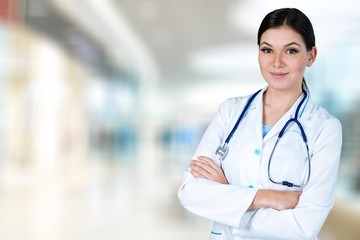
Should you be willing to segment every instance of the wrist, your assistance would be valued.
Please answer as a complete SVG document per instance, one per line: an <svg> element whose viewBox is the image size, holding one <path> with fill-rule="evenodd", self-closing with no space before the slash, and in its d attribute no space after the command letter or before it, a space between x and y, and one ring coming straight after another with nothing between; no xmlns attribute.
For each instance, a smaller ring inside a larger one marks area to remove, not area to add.
<svg viewBox="0 0 360 240"><path fill-rule="evenodd" d="M250 207L249 206L249 210L253 210L261 208L274 208L276 204L276 202L273 195L274 195L273 190L261 189L259 189Z"/></svg>
<svg viewBox="0 0 360 240"><path fill-rule="evenodd" d="M274 190L272 190L262 189L264 190L260 190L260 194L259 203L260 207L258 208L272 208L274 207L276 203L274 195Z"/></svg>

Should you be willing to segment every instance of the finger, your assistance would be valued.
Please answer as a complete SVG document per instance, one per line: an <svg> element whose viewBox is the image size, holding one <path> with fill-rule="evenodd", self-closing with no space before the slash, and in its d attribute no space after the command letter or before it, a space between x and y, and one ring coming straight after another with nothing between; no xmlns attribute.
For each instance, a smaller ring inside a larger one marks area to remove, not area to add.
<svg viewBox="0 0 360 240"><path fill-rule="evenodd" d="M193 160L190 165L191 172L195 177L199 177L214 181L225 184L229 184L222 170L218 167L215 169L204 161L197 160Z"/></svg>
<svg viewBox="0 0 360 240"><path fill-rule="evenodd" d="M204 161L205 162L211 166L215 169L216 169L220 167L216 164L214 160L208 157L204 156L198 156L198 158L200 161Z"/></svg>
<svg viewBox="0 0 360 240"><path fill-rule="evenodd" d="M197 178L206 178L204 175L194 169L193 169L189 172L191 172L191 174Z"/></svg>
<svg viewBox="0 0 360 240"><path fill-rule="evenodd" d="M198 155L197 160L203 161L207 163L209 163L213 162L212 158L205 156L199 156Z"/></svg>
<svg viewBox="0 0 360 240"><path fill-rule="evenodd" d="M210 179L212 174L214 173L214 169L208 164L201 161L195 160L194 159L191 163L190 168L191 169L194 171L195 171L203 176L208 179Z"/></svg>
<svg viewBox="0 0 360 240"><path fill-rule="evenodd" d="M213 172L213 168L207 163L202 161L197 160L193 160L191 163L191 167L197 169L197 171L200 171L209 173Z"/></svg>
<svg viewBox="0 0 360 240"><path fill-rule="evenodd" d="M202 173L203 171L202 169L198 170L196 168L192 168L190 171L193 176L197 178L201 178L208 179L208 177L207 177Z"/></svg>

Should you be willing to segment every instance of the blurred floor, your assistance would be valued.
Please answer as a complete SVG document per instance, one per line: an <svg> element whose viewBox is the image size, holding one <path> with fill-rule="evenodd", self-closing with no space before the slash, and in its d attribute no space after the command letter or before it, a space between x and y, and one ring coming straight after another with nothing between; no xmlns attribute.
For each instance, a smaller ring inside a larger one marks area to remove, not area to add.
<svg viewBox="0 0 360 240"><path fill-rule="evenodd" d="M154 196L145 193L150 191L142 191L141 182L136 181L136 170L129 168L121 167L111 164L97 164L90 166L50 174L48 173L18 171L3 177L0 194L0 239L13 240L79 240L83 239L92 240L104 239L108 240L117 239L135 240L144 239L170 240L197 239L207 239L209 223L199 219L187 216L180 208L176 196L176 188L171 191L175 195L166 197L161 201L154 190ZM185 222L183 218L190 218Z"/></svg>
<svg viewBox="0 0 360 240"><path fill-rule="evenodd" d="M67 168L53 172L41 170L28 170L20 169L1 173L0 204L0 239L11 240L80 240L84 239L91 240L104 239L108 240L119 239L134 240L145 239L168 240L196 240L207 239L210 222L193 216L185 211L180 207L176 196L177 184L174 177L159 180L157 190L155 186L149 187L135 168L114 164L94 163L90 165ZM320 235L318 240L352 240L359 239L360 233L360 204L355 200L350 202L338 199Z"/></svg>

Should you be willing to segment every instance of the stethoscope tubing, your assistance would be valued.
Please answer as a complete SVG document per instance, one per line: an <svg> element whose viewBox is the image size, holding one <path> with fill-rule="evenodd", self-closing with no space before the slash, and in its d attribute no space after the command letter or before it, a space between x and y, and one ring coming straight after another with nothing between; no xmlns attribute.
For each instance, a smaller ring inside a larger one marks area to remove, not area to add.
<svg viewBox="0 0 360 240"><path fill-rule="evenodd" d="M310 178L311 172L311 167L309 149L305 132L302 125L301 124L298 119L299 117L298 115L301 107L306 99L307 99L307 93L303 88L303 93L304 95L301 101L297 107L294 118L290 118L284 125L280 132L279 131L278 137L276 141L270 156L268 163L268 175L269 179L272 183L279 184L290 187L300 187L305 186L308 182ZM306 147L308 163L308 172L306 180L302 186L299 184L295 184L291 182L287 181L281 181L281 182L273 180L270 173L270 168L273 154L275 150L278 143L282 137L288 127L291 123L296 123L300 130L303 141Z"/></svg>
<svg viewBox="0 0 360 240"><path fill-rule="evenodd" d="M255 98L261 90L262 89L260 89L251 96L248 101L244 108L244 109L241 114L234 126L232 130L226 139L225 142L227 145L230 141L230 140L237 129L240 123L250 107L251 104Z"/></svg>
<svg viewBox="0 0 360 240"><path fill-rule="evenodd" d="M217 155L219 155L220 159L220 165L221 167L221 163L225 158L229 150L228 145L233 135L237 129L240 123L250 107L251 104L255 98L261 90L262 89L260 89L251 96L247 102L244 108L244 109L240 115L234 126L223 144L223 145L218 147L215 153Z"/></svg>
<svg viewBox="0 0 360 240"><path fill-rule="evenodd" d="M303 89L303 93L304 95L302 99L297 107L295 112L295 116L287 121L282 128L279 133L273 149L270 156L268 163L268 175L269 179L272 183L279 184L290 187L300 187L305 186L308 182L310 178L311 172L311 167L309 150L306 135L302 125L301 124L298 119L299 117L299 112L303 104L308 96L307 92ZM288 127L292 123L296 123L300 130L301 134L306 147L307 152L308 166L309 171L305 182L302 186L288 181L276 181L271 178L270 169L273 154L275 150L278 143L282 137ZM225 158L229 150L228 145L233 135L237 129L240 123L246 114L249 109L251 104L255 98L261 90L256 91L249 99L246 104L243 110L231 131L227 137L223 145L218 147L215 153L217 155L219 155L220 163L220 167L222 167L222 162Z"/></svg>

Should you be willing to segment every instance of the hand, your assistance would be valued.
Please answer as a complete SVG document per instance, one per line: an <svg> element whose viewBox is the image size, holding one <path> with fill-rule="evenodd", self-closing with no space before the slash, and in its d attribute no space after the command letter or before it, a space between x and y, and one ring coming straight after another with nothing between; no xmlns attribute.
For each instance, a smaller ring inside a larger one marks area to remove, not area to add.
<svg viewBox="0 0 360 240"><path fill-rule="evenodd" d="M192 160L189 167L190 167L190 171L195 177L202 178L218 182L224 184L228 184L228 182L225 176L223 171L214 161L214 160L208 157L203 156L199 156L197 160Z"/></svg>
<svg viewBox="0 0 360 240"><path fill-rule="evenodd" d="M294 209L297 205L298 204L301 193L302 192L290 191L285 191L283 192L278 192L274 203L275 203L273 207L276 210L280 210L278 211L289 209Z"/></svg>
<svg viewBox="0 0 360 240"><path fill-rule="evenodd" d="M281 210L294 209L297 205L298 204L301 193L302 192L288 191L277 191L275 190L259 189L253 201L248 210L254 210L260 208L273 208L273 209L281 211Z"/></svg>

